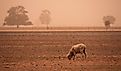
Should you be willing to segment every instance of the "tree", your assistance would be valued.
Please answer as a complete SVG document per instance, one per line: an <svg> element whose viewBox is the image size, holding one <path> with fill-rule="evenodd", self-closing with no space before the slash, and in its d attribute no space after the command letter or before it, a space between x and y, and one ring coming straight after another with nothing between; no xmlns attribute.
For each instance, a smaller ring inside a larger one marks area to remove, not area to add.
<svg viewBox="0 0 121 71"><path fill-rule="evenodd" d="M104 15L103 20L107 31L111 26L109 25L114 24L115 20L116 20L114 16L105 16Z"/></svg>
<svg viewBox="0 0 121 71"><path fill-rule="evenodd" d="M4 22L3 26L4 25L11 25L9 26L13 25L17 25L17 28L19 28L19 25L32 25L32 22L30 22L28 16L25 14L29 12L28 11L27 12L23 6L18 6L16 7L12 7L7 11L8 15L5 19Z"/></svg>
<svg viewBox="0 0 121 71"><path fill-rule="evenodd" d="M48 26L46 28L49 29L49 28L48 24L49 25L51 20L50 13L51 15L50 11L45 9L46 10L42 10L42 12L40 16L41 25L42 24L46 24Z"/></svg>

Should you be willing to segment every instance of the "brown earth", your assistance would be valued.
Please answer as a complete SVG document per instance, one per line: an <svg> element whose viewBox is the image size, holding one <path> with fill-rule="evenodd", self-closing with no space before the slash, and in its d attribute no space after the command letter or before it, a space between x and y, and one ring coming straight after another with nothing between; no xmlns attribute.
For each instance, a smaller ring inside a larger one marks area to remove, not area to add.
<svg viewBox="0 0 121 71"><path fill-rule="evenodd" d="M65 31L55 32L51 32L53 31L49 32L14 32L1 32L0 35L0 71L121 71L121 32L77 32L68 31L64 32ZM66 54L67 54L72 45L76 44L78 43L85 43L87 46L86 50L87 54L88 55L86 59L84 59L79 55L76 56L78 57L74 60L69 60L66 58Z"/></svg>

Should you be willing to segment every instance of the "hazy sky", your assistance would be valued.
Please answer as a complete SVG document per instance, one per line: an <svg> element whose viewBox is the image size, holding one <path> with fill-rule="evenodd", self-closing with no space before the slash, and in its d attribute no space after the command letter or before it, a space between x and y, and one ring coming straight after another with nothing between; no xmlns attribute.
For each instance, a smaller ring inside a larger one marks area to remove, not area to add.
<svg viewBox="0 0 121 71"><path fill-rule="evenodd" d="M103 16L111 15L115 17L116 17L116 21L114 25L113 23L113 26L121 26L121 0L0 0L0 27L3 24L5 16L7 16L7 11L10 7L19 5L23 5L29 13L29 17L32 22L33 22L34 26L44 26L40 23L39 19L40 13L41 15L41 10L46 9L50 10L52 14L51 13L52 20L50 24L50 26L95 26L104 26L102 18L103 18Z"/></svg>

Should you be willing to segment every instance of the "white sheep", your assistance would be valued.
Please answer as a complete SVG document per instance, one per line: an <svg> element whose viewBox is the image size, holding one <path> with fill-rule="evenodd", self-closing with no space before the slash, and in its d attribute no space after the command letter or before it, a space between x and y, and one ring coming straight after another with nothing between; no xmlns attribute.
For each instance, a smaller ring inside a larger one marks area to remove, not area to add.
<svg viewBox="0 0 121 71"><path fill-rule="evenodd" d="M67 55L67 56L70 61L72 57L74 61L76 54L84 54L86 59L86 50L85 52L86 48L86 45L82 43L79 44L73 45L71 49L69 51Z"/></svg>

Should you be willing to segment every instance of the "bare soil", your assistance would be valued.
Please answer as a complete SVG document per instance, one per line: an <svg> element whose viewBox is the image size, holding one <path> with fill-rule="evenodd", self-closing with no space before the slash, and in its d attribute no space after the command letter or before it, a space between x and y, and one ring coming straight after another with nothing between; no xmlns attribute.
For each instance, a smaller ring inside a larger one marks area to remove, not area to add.
<svg viewBox="0 0 121 71"><path fill-rule="evenodd" d="M0 71L121 71L121 32L103 32L105 31L96 32L92 31L92 32L84 32L65 31L67 32L61 31L54 31L46 32L48 31L44 32L1 32L0 35ZM76 44L79 43L83 43L87 45L86 51L88 56L87 57L86 59L82 58L82 56L78 54L75 60L69 60L66 58L66 54L67 54L72 45Z"/></svg>

